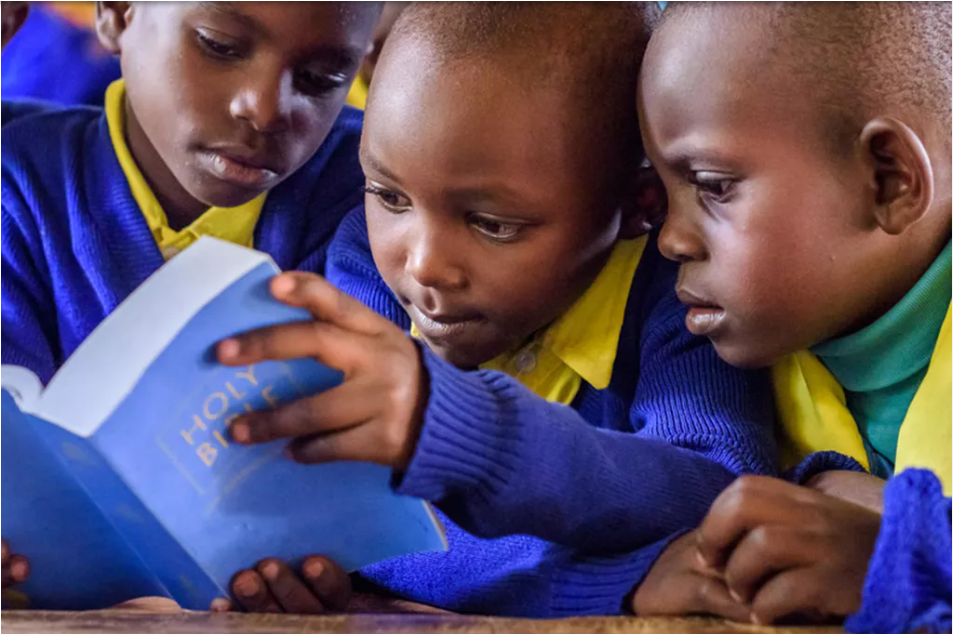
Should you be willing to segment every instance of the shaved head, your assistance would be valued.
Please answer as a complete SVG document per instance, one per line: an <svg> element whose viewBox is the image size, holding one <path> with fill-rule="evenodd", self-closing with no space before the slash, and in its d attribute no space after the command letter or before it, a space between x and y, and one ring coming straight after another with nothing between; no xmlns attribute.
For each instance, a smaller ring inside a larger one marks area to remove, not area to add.
<svg viewBox="0 0 953 634"><path fill-rule="evenodd" d="M947 2L839 2L713 3L675 2L668 6L658 29L672 28L685 19L708 21L714 28L763 30L765 37L759 38L759 48L750 52L757 65L752 68L763 81L769 76L785 82L794 89L813 95L824 114L821 130L838 142L845 135L853 135L869 119L886 115L917 123L949 144L951 126L951 4Z"/></svg>

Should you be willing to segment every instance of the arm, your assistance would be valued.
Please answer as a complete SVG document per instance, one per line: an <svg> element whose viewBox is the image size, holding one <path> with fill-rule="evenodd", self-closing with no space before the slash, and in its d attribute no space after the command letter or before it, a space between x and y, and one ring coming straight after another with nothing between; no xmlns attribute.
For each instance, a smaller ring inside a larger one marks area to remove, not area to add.
<svg viewBox="0 0 953 634"><path fill-rule="evenodd" d="M945 632L951 630L951 499L943 495L942 487L934 474L926 470L908 469L887 482L884 492L884 510L880 530L866 576L860 610L848 618L845 625L848 632L871 632L875 634L914 631Z"/></svg>
<svg viewBox="0 0 953 634"><path fill-rule="evenodd" d="M41 237L31 217L5 180L3 184L3 203L0 218L0 234L2 238L2 274L0 278L0 304L2 308L2 328L0 334L3 363L19 365L32 370L45 385L57 369L58 351L56 317L57 312L45 276L41 273L43 264L42 253L38 254Z"/></svg>
<svg viewBox="0 0 953 634"><path fill-rule="evenodd" d="M718 494L741 472L772 473L771 406L767 381L758 373L746 373L723 364L706 341L691 336L683 327L684 311L673 296L674 281L661 275L652 288L660 299L654 303L643 327L640 375L629 417L634 434L596 429L571 408L542 400L507 375L490 371L462 372L425 350L424 359L430 384L423 428L413 459L398 485L398 492L440 502L441 509L463 528L482 538L524 533L591 552L618 552L636 549L698 524Z"/></svg>

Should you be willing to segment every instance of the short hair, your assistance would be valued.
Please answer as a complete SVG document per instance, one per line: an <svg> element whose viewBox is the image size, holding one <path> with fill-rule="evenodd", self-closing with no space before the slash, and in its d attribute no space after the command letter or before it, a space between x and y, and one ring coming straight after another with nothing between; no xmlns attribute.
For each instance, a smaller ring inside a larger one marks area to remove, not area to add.
<svg viewBox="0 0 953 634"><path fill-rule="evenodd" d="M942 129L936 130L949 142L951 130L951 8L950 2L837 2L709 3L675 2L668 6L658 26L660 30L684 13L703 11L736 11L747 27L766 29L770 36L760 64L775 64L821 101L826 111L835 116L827 118L834 133L846 133L865 123L872 116L916 110Z"/></svg>
<svg viewBox="0 0 953 634"><path fill-rule="evenodd" d="M589 3L585 2L414 2L403 12L394 27L385 49L407 39L425 42L439 64L463 61L507 60L506 72L525 77L529 86L557 86L580 105L579 115L586 118L587 133L595 138L634 141L634 152L641 153L636 104L638 73L651 31L661 14L656 2Z"/></svg>

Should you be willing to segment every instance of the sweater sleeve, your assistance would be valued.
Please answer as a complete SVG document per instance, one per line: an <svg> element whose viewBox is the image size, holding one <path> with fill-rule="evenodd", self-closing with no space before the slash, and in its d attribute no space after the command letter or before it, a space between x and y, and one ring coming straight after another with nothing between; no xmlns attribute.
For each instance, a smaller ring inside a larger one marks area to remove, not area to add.
<svg viewBox="0 0 953 634"><path fill-rule="evenodd" d="M409 330L411 325L409 316L391 292L381 277L374 263L368 240L364 208L362 204L350 212L340 224L328 249L326 272L327 279L341 290L359 300L373 310L391 321L405 330Z"/></svg>
<svg viewBox="0 0 953 634"><path fill-rule="evenodd" d="M913 631L936 632L949 632L953 626L951 614L951 498L944 497L941 484L933 472L917 469L907 469L887 482L884 492L884 509L880 532L867 574L860 611L847 619L845 629L853 634L900 634Z"/></svg>
<svg viewBox="0 0 953 634"><path fill-rule="evenodd" d="M0 217L0 240L2 244L2 272L0 278L0 303L2 307L2 328L0 332L2 363L21 366L34 372L44 384L48 383L56 369L59 355L55 308L51 292L41 273L44 267L40 233L22 204L4 179Z"/></svg>
<svg viewBox="0 0 953 634"><path fill-rule="evenodd" d="M425 350L424 361L429 377L429 401L418 446L408 469L399 480L398 492L438 502L442 510L463 528L482 538L524 533L591 553L632 552L699 523L718 494L741 472L774 474L770 392L762 374L738 371L720 361L709 343L689 336L683 325L684 314L665 301L645 322L638 385L630 412L632 433L592 427L575 409L541 399L508 375L491 371L460 371Z"/></svg>

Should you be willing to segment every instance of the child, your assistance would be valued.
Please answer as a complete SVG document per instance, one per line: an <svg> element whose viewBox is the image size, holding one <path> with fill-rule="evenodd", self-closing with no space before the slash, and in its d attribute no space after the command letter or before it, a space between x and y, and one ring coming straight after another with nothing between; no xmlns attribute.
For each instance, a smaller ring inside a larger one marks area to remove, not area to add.
<svg viewBox="0 0 953 634"><path fill-rule="evenodd" d="M311 310L316 320L253 333L221 343L218 358L230 365L262 359L312 356L345 372L341 387L281 408L240 418L230 428L236 442L254 443L293 437L289 451L298 461L367 460L394 468L396 491L438 502L448 533L450 552L403 557L362 570L362 579L403 598L461 612L533 616L620 613L633 583L679 530L696 525L718 493L741 472L773 473L770 393L764 376L723 365L708 343L689 335L674 291L674 267L659 256L653 237L639 236L641 211L628 206L632 178L642 159L634 108L636 76L655 4L420 3L407 8L390 35L371 87L361 158L367 179L366 212L347 217L329 253L328 278L367 306L313 275L280 275L271 286L276 298ZM311 590L273 560L236 576L235 596L249 608L315 610L341 600L333 591L347 581L325 561L310 560L303 571ZM401 330L412 325L422 344L416 344Z"/></svg>
<svg viewBox="0 0 953 634"><path fill-rule="evenodd" d="M19 12L14 14L18 20L29 11L29 15L17 36L9 46L4 48L2 72L2 93L4 101L38 100L67 105L78 105L82 104L102 106L106 87L121 76L120 63L98 42L95 31L95 2L38 2L28 9L27 3L11 3L19 6Z"/></svg>
<svg viewBox="0 0 953 634"><path fill-rule="evenodd" d="M104 45L120 57L125 77L106 92L106 109L69 108L21 116L4 126L2 153L2 362L28 367L45 382L106 315L169 258L204 233L264 250L282 267L323 272L327 245L342 216L360 203L361 175L357 157L361 120L356 111L341 112L347 90L367 48L381 7L373 3L302 3L291 5L260 3L100 3L96 28Z"/></svg>
<svg viewBox="0 0 953 634"><path fill-rule="evenodd" d="M904 3L737 5L688 4L669 7L664 24L654 36L643 67L640 106L647 151L668 189L669 213L659 239L660 251L680 264L678 294L690 308L685 323L695 333L709 338L722 358L741 367L773 366L783 422L797 454L831 448L850 454L889 481L832 473L824 487L829 493L876 507L882 492L883 513L780 480L741 479L717 501L689 546L659 565L636 596L636 608L651 612L714 611L697 600L699 584L712 584L692 573L697 558L724 575L727 588L756 622L766 623L791 615L848 616L847 630L883 632L950 630L950 497L951 395L950 332L951 264L950 79L950 4Z"/></svg>

